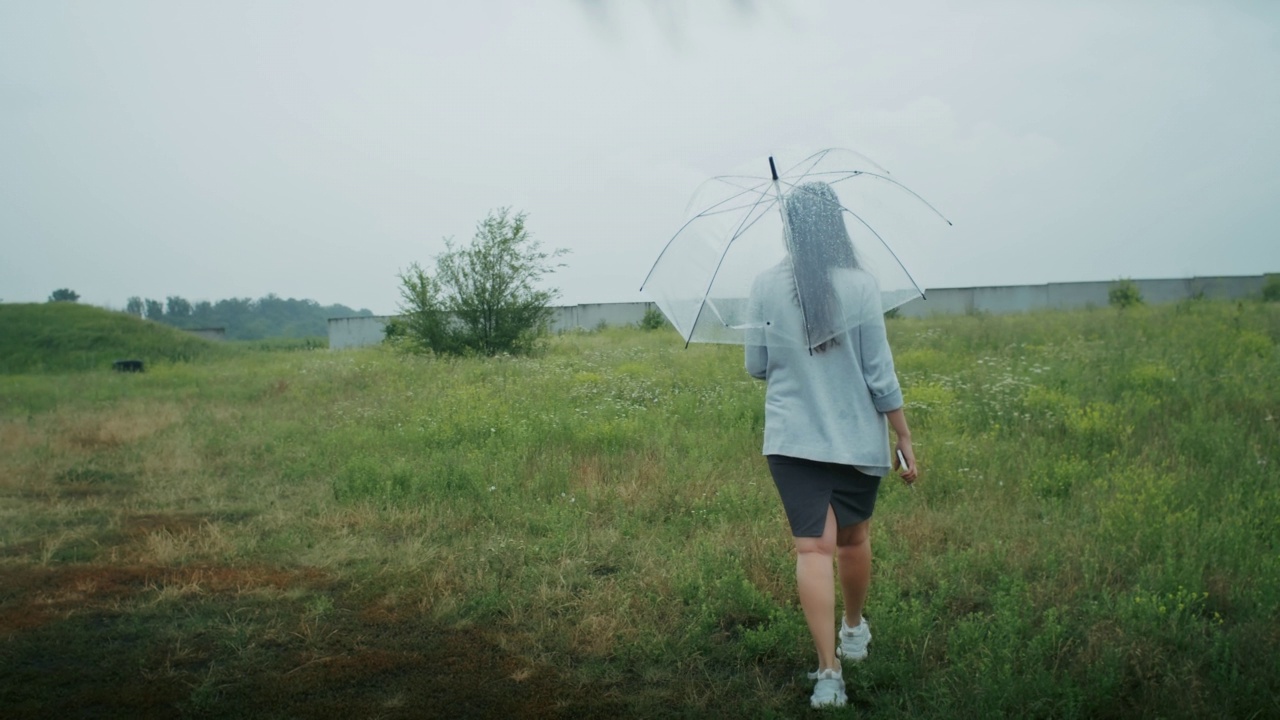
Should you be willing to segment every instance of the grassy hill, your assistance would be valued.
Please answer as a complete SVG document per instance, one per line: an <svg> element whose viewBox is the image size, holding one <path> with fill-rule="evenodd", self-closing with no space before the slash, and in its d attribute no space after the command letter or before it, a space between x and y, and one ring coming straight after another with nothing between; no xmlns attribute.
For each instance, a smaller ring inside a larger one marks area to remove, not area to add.
<svg viewBox="0 0 1280 720"><path fill-rule="evenodd" d="M121 359L139 359L146 363L186 361L211 355L222 350L218 345L173 328L100 308L72 303L49 303L45 304L0 304L0 373L61 372L110 368L113 361Z"/></svg>

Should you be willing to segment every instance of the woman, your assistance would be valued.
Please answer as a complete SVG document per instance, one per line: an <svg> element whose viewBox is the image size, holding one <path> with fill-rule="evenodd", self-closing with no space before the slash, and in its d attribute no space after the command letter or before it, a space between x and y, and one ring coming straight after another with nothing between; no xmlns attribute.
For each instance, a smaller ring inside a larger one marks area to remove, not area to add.
<svg viewBox="0 0 1280 720"><path fill-rule="evenodd" d="M866 657L871 634L862 614L871 572L870 522L881 478L896 468L908 485L916 480L918 471L888 341L875 280L859 266L835 193L824 183L809 183L793 190L785 200L789 239L787 260L757 277L752 292L751 311L762 332L746 349L745 366L750 375L767 381L763 451L787 514L797 553L796 577L800 601L818 656L812 707L843 706L847 698L839 658L856 662ZM844 598L844 612L837 642L832 559L838 560L838 575ZM886 419L893 429L903 466L890 453Z"/></svg>

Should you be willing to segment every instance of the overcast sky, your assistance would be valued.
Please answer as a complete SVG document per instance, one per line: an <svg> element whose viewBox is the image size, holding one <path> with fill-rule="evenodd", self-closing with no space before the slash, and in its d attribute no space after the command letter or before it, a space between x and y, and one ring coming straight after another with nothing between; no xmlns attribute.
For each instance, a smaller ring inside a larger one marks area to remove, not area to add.
<svg viewBox="0 0 1280 720"><path fill-rule="evenodd" d="M835 146L860 150L938 207L956 226L906 263L927 288L1274 272L1280 265L1280 1L1121 2L770 2L755 0L232 1L0 0L0 297L6 302L42 301L56 288L71 287L88 303L121 307L130 295L214 300L271 293L394 313L398 272L441 252L445 236L467 241L487 211L505 205L528 213L529 227L548 246L571 250L554 279L564 303L634 301L646 270L683 219L687 200L701 180L757 158Z"/></svg>

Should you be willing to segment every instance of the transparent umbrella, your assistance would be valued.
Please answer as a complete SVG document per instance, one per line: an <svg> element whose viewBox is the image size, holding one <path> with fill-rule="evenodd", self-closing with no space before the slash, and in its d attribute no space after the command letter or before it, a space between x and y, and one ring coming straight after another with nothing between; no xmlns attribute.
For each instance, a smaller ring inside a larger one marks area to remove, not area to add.
<svg viewBox="0 0 1280 720"><path fill-rule="evenodd" d="M909 241L916 246L921 236L951 224L936 209L874 162L851 150L823 150L781 170L773 158L756 163L764 173L715 176L702 184L691 199L686 221L662 250L641 286L688 343L781 344L811 348L924 294L891 243Z"/></svg>

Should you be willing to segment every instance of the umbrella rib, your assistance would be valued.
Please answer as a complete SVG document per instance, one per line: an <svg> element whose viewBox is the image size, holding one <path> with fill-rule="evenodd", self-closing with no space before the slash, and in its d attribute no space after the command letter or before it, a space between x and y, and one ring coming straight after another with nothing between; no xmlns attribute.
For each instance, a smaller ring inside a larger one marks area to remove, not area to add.
<svg viewBox="0 0 1280 720"><path fill-rule="evenodd" d="M750 207L755 203L739 205L714 211L709 211L701 213L696 217L710 217L716 215L737 211L741 211Z"/></svg>
<svg viewBox="0 0 1280 720"><path fill-rule="evenodd" d="M768 196L767 186L769 182L760 178L744 178L757 181L755 185L748 186L728 181L732 178L737 178L746 176L719 176L711 179L717 180L740 191L711 205L699 213L699 217L706 214L710 211L742 196L754 194L758 196Z"/></svg>
<svg viewBox="0 0 1280 720"><path fill-rule="evenodd" d="M821 173L817 173L813 175L843 175L847 176L836 180L831 180L828 184L835 185L860 176L867 176L888 182L911 195L937 215L941 219L949 225L954 224L919 194L894 178L876 173L864 171L828 171ZM781 182L786 183L790 189L796 189L798 183L805 178L794 180L781 180Z"/></svg>
<svg viewBox="0 0 1280 720"><path fill-rule="evenodd" d="M792 188L797 183L801 182L811 174L814 167L820 163L830 151L829 149L818 152L793 166L783 173L783 177L788 179L782 181L788 183ZM794 170L810 160L813 160L806 170L800 173L798 177L793 177Z"/></svg>
<svg viewBox="0 0 1280 720"><path fill-rule="evenodd" d="M815 166L824 159L827 155L836 150L853 155L864 161L877 170L886 173L889 171L861 153L846 149L828 148L817 152L788 169L782 176L789 177L794 169L811 159L817 158L814 162Z"/></svg>
<svg viewBox="0 0 1280 720"><path fill-rule="evenodd" d="M838 171L833 170L829 171L824 171L807 173L804 177L821 177L837 175L840 176L845 176L843 179L861 174L868 171L858 170L840 170ZM783 182L793 182L788 179ZM839 182L839 180L835 180L834 182Z"/></svg>
<svg viewBox="0 0 1280 720"><path fill-rule="evenodd" d="M741 191L712 205L706 209L689 218L672 236L659 254L639 289L642 291L649 281L662 258L680 234L692 223L700 218L716 214L723 211L711 212L716 208L744 195L754 192L758 193L762 198L768 194L753 188L743 188L737 185L726 183L733 187L738 187ZM711 180L722 180L719 176ZM732 209L740 209L746 205ZM754 202L758 203L759 199Z"/></svg>
<svg viewBox="0 0 1280 720"><path fill-rule="evenodd" d="M894 260L902 271L908 278L919 293L923 296L924 292L915 279L902 263L900 259L891 247L873 227L857 214L847 208L841 208L851 215L872 233Z"/></svg>
<svg viewBox="0 0 1280 720"><path fill-rule="evenodd" d="M782 200L781 193L770 193L767 188L778 188L781 184L793 191L808 178L829 177L829 184L843 183L861 175L866 175L895 185L918 200L949 225L954 224L936 208L913 190L890 176L887 171L868 158L857 153L851 153L880 172L861 170L815 170L835 148L827 148L813 154L788 168L781 179L774 175L775 182L752 175L730 175L716 176L711 179L737 191L701 210L687 220L667 242L651 267L640 288L644 290L667 253L679 237L695 220L733 212L747 211L721 252L711 275L686 339L687 348L704 311L709 303L722 324L729 326L709 298L731 246ZM883 237L861 216L837 201L836 206L853 217L873 235L911 282L918 293L923 296L924 292ZM734 201L755 194L752 204L739 204ZM783 223L786 231L786 220L784 212Z"/></svg>
<svg viewBox="0 0 1280 720"><path fill-rule="evenodd" d="M924 292L892 248L870 224L858 214L841 204L835 203L837 207L855 218L875 237L891 256L916 289L923 296ZM939 212L916 194L895 181L890 180L909 192L941 217L946 220ZM787 183L794 190L795 186ZM876 177L881 177L873 174Z"/></svg>
<svg viewBox="0 0 1280 720"><path fill-rule="evenodd" d="M694 220L712 213L712 211L729 202L748 194L753 193L761 195L767 195L767 193L761 191L757 188L747 188L736 184L725 182L723 178L717 177L711 180L718 180L732 187L741 190L711 205L694 215L685 225Z"/></svg>
<svg viewBox="0 0 1280 720"><path fill-rule="evenodd" d="M949 225L954 224L938 210L916 192L894 178L876 173L863 171L854 171L847 177L832 181L830 184L836 184L860 176L866 176L879 179L893 184L914 197L936 214L940 218Z"/></svg>
<svg viewBox="0 0 1280 720"><path fill-rule="evenodd" d="M832 149L825 149L817 152L792 166L782 173L782 177L791 177L796 169L812 160L812 164L809 165L809 169L801 174L801 178L808 174L814 167L824 159L826 155L830 153Z"/></svg>
<svg viewBox="0 0 1280 720"><path fill-rule="evenodd" d="M769 211L772 205L766 206L763 212L747 225L747 221L755 211L765 196L763 194L746 216L725 247L710 278L704 295L689 331L689 338L686 342L687 349L702 313L707 303L707 298L732 244L747 230Z"/></svg>
<svg viewBox="0 0 1280 720"><path fill-rule="evenodd" d="M747 192L752 192L760 194L767 194L767 187L770 181L760 177L742 176L717 176L712 179ZM745 180L753 181L754 184L744 185L738 181Z"/></svg>
<svg viewBox="0 0 1280 720"><path fill-rule="evenodd" d="M777 201L772 199L770 202L749 224L746 224L730 238L730 244L753 226L769 212L775 205ZM750 217L750 213L748 213L748 217Z"/></svg>

